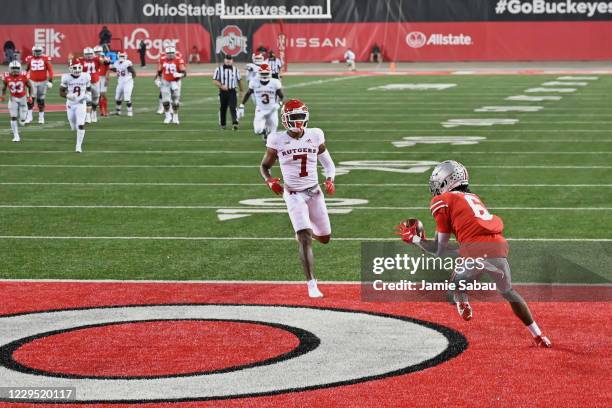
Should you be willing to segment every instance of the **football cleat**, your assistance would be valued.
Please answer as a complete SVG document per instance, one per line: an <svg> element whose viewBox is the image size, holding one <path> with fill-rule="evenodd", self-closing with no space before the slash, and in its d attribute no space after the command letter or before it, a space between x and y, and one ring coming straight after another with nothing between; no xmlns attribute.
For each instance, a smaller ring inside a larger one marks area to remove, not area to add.
<svg viewBox="0 0 612 408"><path fill-rule="evenodd" d="M91 115L90 113L86 113L85 122L86 123L91 123Z"/></svg>
<svg viewBox="0 0 612 408"><path fill-rule="evenodd" d="M20 142L21 140L19 135L14 135L13 139L11 140L14 142Z"/></svg>
<svg viewBox="0 0 612 408"><path fill-rule="evenodd" d="M541 335L534 337L534 340L536 347L543 348L552 348L552 344L550 340L546 337L542 335Z"/></svg>
<svg viewBox="0 0 612 408"><path fill-rule="evenodd" d="M233 124L235 125L232 125L232 129L235 131L239 129L239 126L237 124Z"/></svg>
<svg viewBox="0 0 612 408"><path fill-rule="evenodd" d="M97 123L98 119L97 121L97 113L96 111L92 111L91 114L91 122L93 123Z"/></svg>
<svg viewBox="0 0 612 408"><path fill-rule="evenodd" d="M44 117L39 116L38 121L39 124L45 124L45 120Z"/></svg>
<svg viewBox="0 0 612 408"><path fill-rule="evenodd" d="M172 117L172 123L174 124L178 124L176 125L180 124L178 114L173 114Z"/></svg>
<svg viewBox="0 0 612 408"><path fill-rule="evenodd" d="M317 285L317 281L314 279L312 280L307 282L308 289L308 293L310 298L322 298L323 296L322 292L318 289Z"/></svg>
<svg viewBox="0 0 612 408"><path fill-rule="evenodd" d="M82 149L81 146L76 146L75 151L77 153L82 153Z"/></svg>
<svg viewBox="0 0 612 408"><path fill-rule="evenodd" d="M458 302L456 303L457 311L462 318L466 321L468 321L472 319L473 313L472 309L469 303L470 302Z"/></svg>
<svg viewBox="0 0 612 408"><path fill-rule="evenodd" d="M128 111L127 114L128 117L133 117L133 112L132 111Z"/></svg>
<svg viewBox="0 0 612 408"><path fill-rule="evenodd" d="M171 114L167 112L165 115L164 121L163 122L164 124L168 124L172 122L172 114Z"/></svg>
<svg viewBox="0 0 612 408"><path fill-rule="evenodd" d="M160 104L158 110L155 112L158 114L162 114L164 113L164 109L163 105Z"/></svg>
<svg viewBox="0 0 612 408"><path fill-rule="evenodd" d="M28 110L27 115L26 113L26 118L24 122L25 123L27 124L32 122L33 120L33 114L31 110Z"/></svg>

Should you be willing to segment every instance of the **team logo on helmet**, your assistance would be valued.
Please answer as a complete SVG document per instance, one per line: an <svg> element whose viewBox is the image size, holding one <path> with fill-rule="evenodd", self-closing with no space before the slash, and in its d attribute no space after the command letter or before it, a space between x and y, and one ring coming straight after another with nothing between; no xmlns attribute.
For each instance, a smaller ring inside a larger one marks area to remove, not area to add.
<svg viewBox="0 0 612 408"><path fill-rule="evenodd" d="M237 56L238 54L247 52L247 37L243 35L242 31L237 25L228 25L222 29L221 33L216 39L216 52L217 54L221 53L232 56Z"/></svg>

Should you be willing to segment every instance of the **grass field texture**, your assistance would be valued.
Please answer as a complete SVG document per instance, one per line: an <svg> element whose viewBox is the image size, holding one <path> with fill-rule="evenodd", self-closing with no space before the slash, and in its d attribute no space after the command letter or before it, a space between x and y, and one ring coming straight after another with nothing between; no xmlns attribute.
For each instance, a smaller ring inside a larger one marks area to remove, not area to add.
<svg viewBox="0 0 612 408"><path fill-rule="evenodd" d="M265 146L252 131L253 106L250 102L239 131L220 130L217 123L218 102L215 89L208 77L189 77L184 80L180 126L162 124L162 117L155 114L158 92L150 78L137 78L134 96L135 117L109 117L87 127L83 154L74 154L75 135L68 127L65 112L47 113L47 125L30 124L21 130L22 143L12 143L7 113L0 120L0 278L302 280L302 274L289 219L259 176L258 168ZM506 236L524 245L537 245L537 239L565 240L569 252L582 244L593 258L611 256L605 245L594 251L591 246L612 239L612 145L611 76L565 80L583 85L541 85L559 81L559 76L403 76L287 77L284 81L286 98L299 98L310 106L310 126L324 129L328 147L337 165L350 171L337 177L337 199L368 200L330 206L334 238L329 246L314 246L319 280L358 280L361 241L394 239L393 226L406 217L421 218L431 236L433 229L427 184L433 163L448 159L462 161L470 171L472 188L494 213L505 219ZM472 145L431 144L397 147L392 143L416 136L477 136L485 138ZM515 124L445 127L443 123L453 119L519 119ZM444 90L389 90L371 89L388 84L456 84ZM542 106L538 112L474 112L485 106ZM505 99L514 95L560 96L561 100L519 101ZM515 280L536 282L540 278L516 270ZM404 161L419 162L424 169L413 173L396 170L415 167ZM55 88L51 89L48 104L62 104ZM115 82L113 78L108 94L113 97ZM575 88L574 92L553 91L559 88ZM244 204L241 200L272 199ZM549 87L551 92L526 90Z"/></svg>

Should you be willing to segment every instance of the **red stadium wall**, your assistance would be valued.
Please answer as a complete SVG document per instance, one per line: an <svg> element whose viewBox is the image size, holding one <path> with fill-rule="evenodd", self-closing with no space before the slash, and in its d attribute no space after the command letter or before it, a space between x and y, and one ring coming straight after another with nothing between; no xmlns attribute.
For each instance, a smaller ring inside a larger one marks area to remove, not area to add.
<svg viewBox="0 0 612 408"><path fill-rule="evenodd" d="M147 62L156 61L166 45L174 45L183 55L186 59L193 46L197 46L202 61L208 61L211 57L211 41L209 33L201 24L107 24L113 35L112 47L128 52L129 58L133 61L139 61L138 46L142 39L147 45ZM31 47L35 44L42 45L46 53L56 61L66 62L70 53L81 53L84 47L92 47L98 44L98 34L101 28L99 24L83 24L79 25L57 24L40 24L36 25L0 25L0 38L13 38L22 54L29 55Z"/></svg>
<svg viewBox="0 0 612 408"><path fill-rule="evenodd" d="M612 60L612 21L584 22L558 22L442 22L420 23L301 23L282 25L282 32L286 37L286 57L288 61L295 62L328 61L341 60L346 49L350 48L356 53L358 61L367 61L373 44L379 44L386 61L492 61L515 60ZM281 29L281 24L264 24L254 33L253 44L275 44Z"/></svg>

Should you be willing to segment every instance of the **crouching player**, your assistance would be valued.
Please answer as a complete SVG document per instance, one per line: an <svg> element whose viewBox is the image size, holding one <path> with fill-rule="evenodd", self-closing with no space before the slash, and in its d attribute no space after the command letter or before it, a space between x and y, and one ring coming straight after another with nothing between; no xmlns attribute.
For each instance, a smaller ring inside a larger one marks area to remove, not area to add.
<svg viewBox="0 0 612 408"><path fill-rule="evenodd" d="M91 91L91 78L89 74L83 72L83 66L79 63L72 63L69 68L69 74L63 74L61 79L60 92L60 96L66 99L67 115L71 129L77 131L76 146L75 150L78 154L82 152L82 145L85 134L85 121L88 95Z"/></svg>
<svg viewBox="0 0 612 408"><path fill-rule="evenodd" d="M126 101L127 111L127 116L129 117L133 116L132 103L131 98L134 85L134 79L136 75L132 62L127 59L127 54L124 52L120 52L117 59L110 69L117 73L117 84L115 97L116 103L116 114L121 115L122 101Z"/></svg>
<svg viewBox="0 0 612 408"><path fill-rule="evenodd" d="M322 164L326 178L325 185L327 194L332 196L335 192L334 180L335 174L335 167L329 152L326 148L323 130L316 128L307 128L309 116L307 105L298 100L290 100L284 105L282 113L282 122L287 131L270 133L266 145L267 149L260 167L260 172L270 189L278 195L282 194L287 206L288 213L298 242L299 254L307 281L309 297L324 297L318 288L314 273L314 260L312 248L312 238L326 245L331 239L331 226L323 194L318 184L317 161ZM285 186L280 184L280 179L272 177L270 170L278 159Z"/></svg>
<svg viewBox="0 0 612 408"><path fill-rule="evenodd" d="M469 282L474 281L483 273L488 274L496 284L497 288L509 303L514 313L523 323L531 333L537 346L551 348L551 341L544 336L534 319L527 304L520 294L512 287L510 266L507 260L508 244L502 234L504 225L502 219L490 213L477 195L470 192L468 185L469 179L467 169L461 164L455 161L445 161L435 167L429 181L429 187L433 197L430 208L437 225L435 240L425 240L424 230L419 233L417 224L410 226L403 223L397 227L398 233L405 242L416 245L426 252L438 256L448 253L450 233L454 234L459 245L459 255L463 257L483 257L483 262L474 264L479 266L459 272L454 271L452 281L458 285L460 281ZM471 319L473 313L465 291L457 290L452 295L460 316L467 321Z"/></svg>
<svg viewBox="0 0 612 408"><path fill-rule="evenodd" d="M3 86L0 100L4 100L7 88L10 90L10 100L8 104L9 112L11 121L10 122L11 128L13 132L13 142L20 142L20 138L18 126L26 123L28 108L28 94L32 95L32 87L25 73L21 71L21 64L17 61L13 61L9 63L9 72L4 75L3 80ZM17 122L18 118L20 123Z"/></svg>

